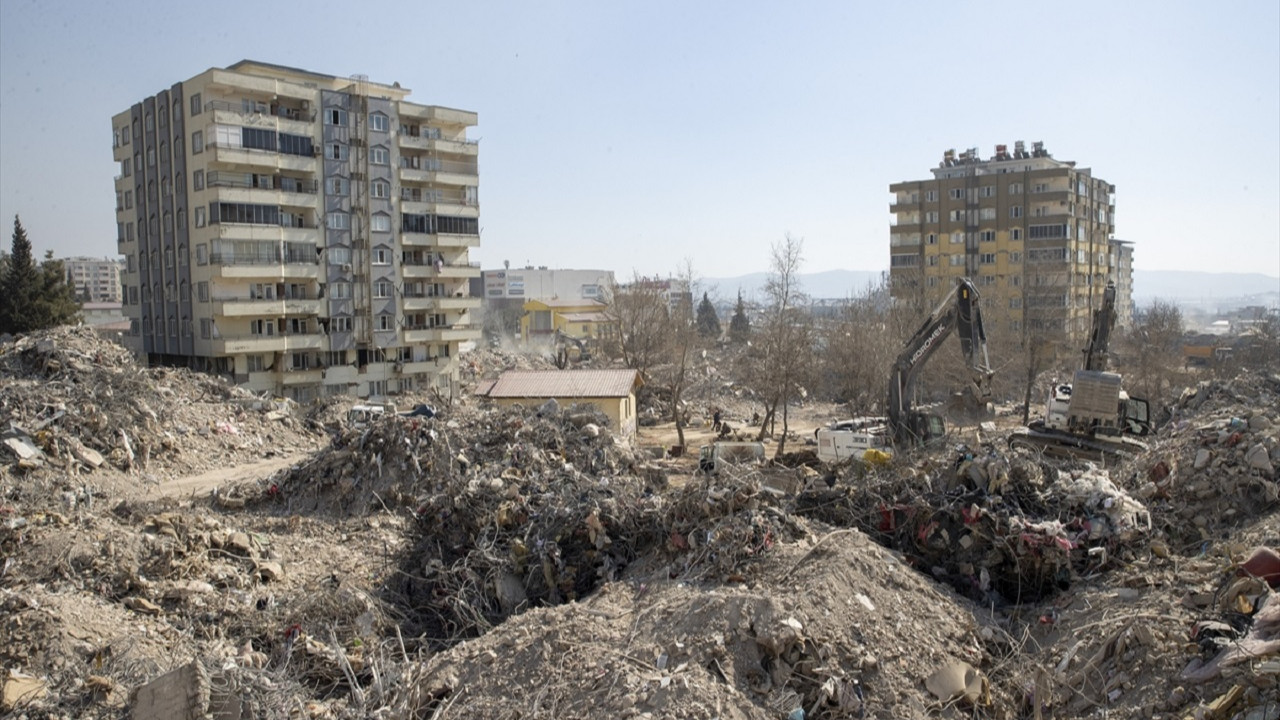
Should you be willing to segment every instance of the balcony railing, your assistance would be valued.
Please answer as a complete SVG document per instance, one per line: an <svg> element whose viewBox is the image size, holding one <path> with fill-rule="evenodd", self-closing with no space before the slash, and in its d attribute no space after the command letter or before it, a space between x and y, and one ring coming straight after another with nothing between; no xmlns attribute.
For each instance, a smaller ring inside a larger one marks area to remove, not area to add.
<svg viewBox="0 0 1280 720"><path fill-rule="evenodd" d="M468 175L478 175L478 167L476 163L470 163L440 159L428 156L401 155L399 167L403 169L418 170L428 172L435 172Z"/></svg>
<svg viewBox="0 0 1280 720"><path fill-rule="evenodd" d="M206 111L218 110L232 112L246 116L257 115L267 115L292 120L307 122L314 121L316 117L316 111L272 105L265 103L255 103L251 108L244 104L218 100L212 100L205 103L204 107Z"/></svg>
<svg viewBox="0 0 1280 720"><path fill-rule="evenodd" d="M216 171L209 171L206 175L206 187L223 187L288 192L307 194L316 194L318 190L318 182L314 180L308 181L298 180L292 184L284 183L274 187L263 187L256 185L242 173L228 173ZM295 179L291 178L273 177L273 182L278 182Z"/></svg>
<svg viewBox="0 0 1280 720"><path fill-rule="evenodd" d="M436 190L424 190L417 188L402 188L402 201L458 205L478 207L478 197L453 194L449 194Z"/></svg>
<svg viewBox="0 0 1280 720"><path fill-rule="evenodd" d="M210 263L214 265L274 265L279 264L302 265L317 265L316 254L272 253L240 254L215 252L210 254Z"/></svg>

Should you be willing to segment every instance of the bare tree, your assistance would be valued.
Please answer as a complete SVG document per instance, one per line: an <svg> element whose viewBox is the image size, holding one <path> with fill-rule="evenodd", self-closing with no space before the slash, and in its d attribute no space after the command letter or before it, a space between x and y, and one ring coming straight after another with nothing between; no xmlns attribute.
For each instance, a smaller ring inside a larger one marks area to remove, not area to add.
<svg viewBox="0 0 1280 720"><path fill-rule="evenodd" d="M882 410L886 395L886 385L893 359L896 338L890 316L891 302L887 277L882 277L878 283L871 283L858 294L850 297L834 317L822 323L823 351L816 361L820 368L824 395L846 404L853 416L872 414Z"/></svg>
<svg viewBox="0 0 1280 720"><path fill-rule="evenodd" d="M1146 398L1153 414L1165 406L1164 398L1167 392L1184 377L1182 366L1181 341L1183 333L1183 319L1181 311L1173 302L1156 299L1148 306L1137 311L1132 330L1127 337L1126 367L1124 367L1125 384L1132 394Z"/></svg>
<svg viewBox="0 0 1280 720"><path fill-rule="evenodd" d="M651 369L663 360L668 347L670 326L670 316L665 282L641 277L637 273L630 284L613 287L606 298L609 315L617 327L611 352L623 360L626 365L639 371L644 381L648 383Z"/></svg>
<svg viewBox="0 0 1280 720"><path fill-rule="evenodd" d="M681 411L683 392L686 386L687 372L699 333L692 301L692 293L695 285L693 265L691 259L684 259L676 280L676 285L681 291L671 307L671 321L669 339L669 349L673 369L671 383L671 409L678 437L678 442L682 447L685 443L684 430L684 415Z"/></svg>
<svg viewBox="0 0 1280 720"><path fill-rule="evenodd" d="M765 413L757 438L762 441L768 433L781 407L783 427L777 453L784 453L788 423L788 404L799 388L812 364L812 325L807 298L800 288L799 273L803 260L803 241L788 234L783 241L773 244L770 273L764 289L767 305L762 312L757 334L759 345L753 359L753 376L765 399Z"/></svg>

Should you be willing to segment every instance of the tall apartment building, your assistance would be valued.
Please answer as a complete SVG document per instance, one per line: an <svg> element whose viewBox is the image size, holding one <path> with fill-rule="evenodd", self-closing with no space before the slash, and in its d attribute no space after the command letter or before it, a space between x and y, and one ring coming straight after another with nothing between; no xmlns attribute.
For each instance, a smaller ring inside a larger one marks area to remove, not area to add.
<svg viewBox="0 0 1280 720"><path fill-rule="evenodd" d="M1091 328L1091 315L1107 282L1131 277L1132 246L1114 240L1115 187L1072 162L1055 160L1038 141L1029 153L1020 140L1010 153L1005 145L997 145L994 157L983 160L975 148L958 154L949 149L930 179L891 184L895 222L890 230L890 274L894 297L901 298L920 293L936 294L963 275L973 278L983 295L984 308L1000 309L983 314L997 324L1007 317L999 332L1063 332L1071 342L1081 342ZM1118 302L1132 317L1131 280L1118 285Z"/></svg>
<svg viewBox="0 0 1280 720"><path fill-rule="evenodd" d="M124 265L118 260L108 258L70 257L62 260L68 283L74 288L76 295L82 302L101 303L122 303L121 274Z"/></svg>
<svg viewBox="0 0 1280 720"><path fill-rule="evenodd" d="M409 91L400 87L246 60L224 69L211 69L142 100L113 118L119 252L126 256L123 299L134 350L151 363L182 365L232 376L238 384L302 400L336 394L380 396L429 387L451 389L458 378L458 344L480 337L469 317L481 300L470 296L468 281L481 273L467 253L479 245L477 143L466 136L478 118L473 112L407 102Z"/></svg>

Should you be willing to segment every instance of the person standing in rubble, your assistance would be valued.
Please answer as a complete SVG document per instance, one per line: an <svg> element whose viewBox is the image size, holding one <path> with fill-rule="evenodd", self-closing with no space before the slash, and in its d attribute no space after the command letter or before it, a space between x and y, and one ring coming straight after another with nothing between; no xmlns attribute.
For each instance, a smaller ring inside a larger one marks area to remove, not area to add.
<svg viewBox="0 0 1280 720"><path fill-rule="evenodd" d="M713 413L713 424L712 426L713 432L719 432L722 425L722 413L720 409L716 408Z"/></svg>

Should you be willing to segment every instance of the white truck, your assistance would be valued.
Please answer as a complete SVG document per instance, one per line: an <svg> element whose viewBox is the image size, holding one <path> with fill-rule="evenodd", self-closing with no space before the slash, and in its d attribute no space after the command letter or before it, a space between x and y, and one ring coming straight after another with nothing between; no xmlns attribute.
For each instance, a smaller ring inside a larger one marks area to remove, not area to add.
<svg viewBox="0 0 1280 720"><path fill-rule="evenodd" d="M892 456L892 449L887 417L861 417L831 423L826 427L815 431L818 459L826 463L836 463L851 459L868 460L868 451L875 451L886 456Z"/></svg>

